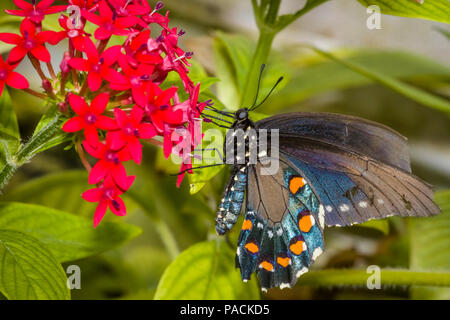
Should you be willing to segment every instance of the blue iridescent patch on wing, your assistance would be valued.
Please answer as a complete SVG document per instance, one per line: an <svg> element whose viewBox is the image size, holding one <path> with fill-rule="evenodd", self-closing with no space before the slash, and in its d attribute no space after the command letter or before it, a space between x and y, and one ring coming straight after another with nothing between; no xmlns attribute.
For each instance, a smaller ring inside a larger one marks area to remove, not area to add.
<svg viewBox="0 0 450 320"><path fill-rule="evenodd" d="M243 170L240 170L232 176L224 195L221 201L216 217L216 231L218 235L223 235L233 227L237 220L240 213L243 202L245 197L245 193L247 181L247 170L244 166Z"/></svg>

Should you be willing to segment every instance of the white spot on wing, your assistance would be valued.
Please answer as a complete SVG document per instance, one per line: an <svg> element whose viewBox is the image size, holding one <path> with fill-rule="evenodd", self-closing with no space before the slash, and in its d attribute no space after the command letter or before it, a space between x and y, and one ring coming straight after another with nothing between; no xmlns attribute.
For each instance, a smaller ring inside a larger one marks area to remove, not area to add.
<svg viewBox="0 0 450 320"><path fill-rule="evenodd" d="M298 278L303 274L307 272L308 272L308 268L307 267L303 267L302 269L297 272L296 277Z"/></svg>
<svg viewBox="0 0 450 320"><path fill-rule="evenodd" d="M289 288L291 287L289 283L281 283L280 285L280 289Z"/></svg>
<svg viewBox="0 0 450 320"><path fill-rule="evenodd" d="M339 206L339 208L342 212L346 212L349 211L350 208L349 207L347 204L343 204Z"/></svg>
<svg viewBox="0 0 450 320"><path fill-rule="evenodd" d="M325 207L325 208L327 212L331 212L333 210L332 206L328 205Z"/></svg>
<svg viewBox="0 0 450 320"><path fill-rule="evenodd" d="M319 247L315 249L312 256L312 260L316 260L323 252L322 248Z"/></svg>
<svg viewBox="0 0 450 320"><path fill-rule="evenodd" d="M359 201L359 206L362 208L367 208L368 204L366 201L361 201L360 203Z"/></svg>
<svg viewBox="0 0 450 320"><path fill-rule="evenodd" d="M324 229L324 214L325 214L323 205L320 204L319 207L319 223L322 229L323 227Z"/></svg>
<svg viewBox="0 0 450 320"><path fill-rule="evenodd" d="M380 204L384 204L384 201L381 199L377 199L377 202Z"/></svg>

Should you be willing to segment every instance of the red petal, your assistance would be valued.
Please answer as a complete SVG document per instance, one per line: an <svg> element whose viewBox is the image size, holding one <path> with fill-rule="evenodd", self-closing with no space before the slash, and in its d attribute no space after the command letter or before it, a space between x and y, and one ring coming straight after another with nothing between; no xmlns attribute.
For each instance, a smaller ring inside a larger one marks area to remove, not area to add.
<svg viewBox="0 0 450 320"><path fill-rule="evenodd" d="M82 118L78 116L74 117L65 122L62 128L63 131L68 132L76 132L83 129L84 127L84 122Z"/></svg>
<svg viewBox="0 0 450 320"><path fill-rule="evenodd" d="M170 155L172 151L173 143L171 139L171 134L165 134L164 136L164 140L163 149L165 158L168 158Z"/></svg>
<svg viewBox="0 0 450 320"><path fill-rule="evenodd" d="M20 74L16 72L11 72L8 77L6 81L7 84L12 87L18 89L24 89L29 87L29 84L26 78Z"/></svg>
<svg viewBox="0 0 450 320"><path fill-rule="evenodd" d="M114 115L116 120L118 124L121 128L125 126L128 122L129 120L127 115L125 111L124 111L119 108L115 108L114 111Z"/></svg>
<svg viewBox="0 0 450 320"><path fill-rule="evenodd" d="M98 115L103 113L109 101L109 94L107 93L101 93L95 97L91 103L90 107L90 111Z"/></svg>
<svg viewBox="0 0 450 320"><path fill-rule="evenodd" d="M94 228L95 226L96 228L103 218L106 212L107 208L107 202L100 202L96 209L94 216Z"/></svg>
<svg viewBox="0 0 450 320"><path fill-rule="evenodd" d="M143 123L139 128L140 139L150 139L154 137L157 133L155 128L152 124L148 123Z"/></svg>
<svg viewBox="0 0 450 320"><path fill-rule="evenodd" d="M20 43L22 39L22 37L16 34L10 33L0 33L0 41L2 41L9 44L16 44L16 45Z"/></svg>
<svg viewBox="0 0 450 320"><path fill-rule="evenodd" d="M97 121L96 122L96 126L100 129L109 131L119 129L115 120L106 116L101 116L103 115L99 116Z"/></svg>
<svg viewBox="0 0 450 320"><path fill-rule="evenodd" d="M13 48L10 53L8 59L9 60L13 63L19 62L20 61L24 58L28 51L22 47L18 46L17 46Z"/></svg>
<svg viewBox="0 0 450 320"><path fill-rule="evenodd" d="M5 86L5 81L0 81L0 98L2 94Z"/></svg>
<svg viewBox="0 0 450 320"><path fill-rule="evenodd" d="M132 158L138 165L141 163L142 155L142 146L138 139L137 138L135 139L130 139L127 146L129 151Z"/></svg>
<svg viewBox="0 0 450 320"><path fill-rule="evenodd" d="M115 197L114 199L118 205L119 207L119 209L117 209L110 201L109 206L110 209L115 215L120 216L126 216L126 207L122 199L118 197Z"/></svg>
<svg viewBox="0 0 450 320"><path fill-rule="evenodd" d="M36 35L35 40L39 42L39 43L43 43L52 41L53 42L57 40L58 38L57 39L58 34L56 32L52 31L42 31ZM55 45L57 43L56 41Z"/></svg>
<svg viewBox="0 0 450 320"><path fill-rule="evenodd" d="M99 9L100 17L102 17L102 19L111 21L113 18L113 13L106 1L101 1L99 5Z"/></svg>
<svg viewBox="0 0 450 320"><path fill-rule="evenodd" d="M125 169L122 163L119 163L119 164L113 167L110 173L114 181L122 190L126 190L126 189L129 185Z"/></svg>
<svg viewBox="0 0 450 320"><path fill-rule="evenodd" d="M102 27L98 27L94 33L94 37L99 40L103 40L108 39L111 37L112 33L108 30Z"/></svg>
<svg viewBox="0 0 450 320"><path fill-rule="evenodd" d="M51 6L51 4L55 1L53 0L42 0L35 6L39 9L45 9Z"/></svg>
<svg viewBox="0 0 450 320"><path fill-rule="evenodd" d="M92 188L94 189L90 189L82 193L82 196L86 201L91 202L98 202L101 198L102 194L102 190L99 188Z"/></svg>
<svg viewBox="0 0 450 320"><path fill-rule="evenodd" d="M64 5L60 5L58 6L54 6L49 8L45 10L45 14L47 15L57 13L66 10L68 6Z"/></svg>
<svg viewBox="0 0 450 320"><path fill-rule="evenodd" d="M90 126L85 126L85 128L84 132L86 140L89 144L94 145L98 143L99 142L99 138L97 129L95 126L89 125Z"/></svg>
<svg viewBox="0 0 450 320"><path fill-rule="evenodd" d="M51 57L49 51L43 46L41 45L36 47L31 50L32 55L36 57L37 59L47 63L51 61Z"/></svg>
<svg viewBox="0 0 450 320"><path fill-rule="evenodd" d="M30 19L27 18L23 20L20 27L21 34L24 35L25 35L26 32L30 38L34 38L36 30L36 28L34 24Z"/></svg>
<svg viewBox="0 0 450 320"><path fill-rule="evenodd" d="M88 83L89 87L92 91L96 91L99 89L100 89L102 82L103 79L102 78L99 74L92 72L91 71L88 75Z"/></svg>
<svg viewBox="0 0 450 320"><path fill-rule="evenodd" d="M14 4L19 8L25 10L31 10L33 9L33 5L29 3L24 0L14 0Z"/></svg>
<svg viewBox="0 0 450 320"><path fill-rule="evenodd" d="M99 182L104 179L110 168L110 167L107 162L103 160L99 160L94 166L90 172L88 180L89 184L95 184Z"/></svg>
<svg viewBox="0 0 450 320"><path fill-rule="evenodd" d="M73 68L77 70L85 71L89 71L91 67L90 63L87 60L79 58L71 58L69 61L69 65Z"/></svg>
<svg viewBox="0 0 450 320"><path fill-rule="evenodd" d="M122 87L126 86L127 89L129 86L126 78L118 72L112 69L107 69L105 73L105 79L110 82L114 87L114 85L117 87Z"/></svg>
<svg viewBox="0 0 450 320"><path fill-rule="evenodd" d="M74 112L80 115L84 115L85 113L89 111L88 106L84 99L84 98L74 94L70 94L69 97L69 103Z"/></svg>
<svg viewBox="0 0 450 320"><path fill-rule="evenodd" d="M123 137L123 133L120 131L110 131L112 132L108 132L108 136L107 140L109 140L111 149L116 150L122 149L127 143L127 142Z"/></svg>
<svg viewBox="0 0 450 320"><path fill-rule="evenodd" d="M97 25L101 25L102 24L102 20L99 16L92 13L86 10L82 10L82 16L92 23Z"/></svg>
<svg viewBox="0 0 450 320"><path fill-rule="evenodd" d="M139 22L139 21L140 20L133 16L128 16L130 17L125 17L116 19L115 22L115 26L119 29L123 29L131 27L135 25Z"/></svg>
<svg viewBox="0 0 450 320"><path fill-rule="evenodd" d="M101 56L104 60L104 65L109 66L116 62L120 53L121 53L122 46L118 45L114 46L113 46L104 51Z"/></svg>
<svg viewBox="0 0 450 320"><path fill-rule="evenodd" d="M85 51L89 61L92 64L97 64L99 61L99 56L98 51L95 45L92 40L88 37L86 37L84 41L85 41L84 46L84 51Z"/></svg>
<svg viewBox="0 0 450 320"><path fill-rule="evenodd" d="M168 89L163 91L158 97L155 102L156 105L159 106L163 105L168 104L170 100L174 95L177 92L178 88L176 87L172 87Z"/></svg>

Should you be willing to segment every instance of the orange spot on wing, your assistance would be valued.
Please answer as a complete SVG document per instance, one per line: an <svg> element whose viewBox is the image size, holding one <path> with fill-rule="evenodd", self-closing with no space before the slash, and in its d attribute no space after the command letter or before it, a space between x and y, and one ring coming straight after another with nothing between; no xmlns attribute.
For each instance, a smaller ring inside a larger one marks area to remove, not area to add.
<svg viewBox="0 0 450 320"><path fill-rule="evenodd" d="M250 242L246 244L245 247L249 252L253 253L257 253L259 251L259 247L254 243L252 242Z"/></svg>
<svg viewBox="0 0 450 320"><path fill-rule="evenodd" d="M282 266L285 267L287 267L288 266L290 262L290 258L288 257L277 257L277 263Z"/></svg>
<svg viewBox="0 0 450 320"><path fill-rule="evenodd" d="M304 241L298 240L298 241L290 245L290 251L296 255L300 255L303 251Z"/></svg>
<svg viewBox="0 0 450 320"><path fill-rule="evenodd" d="M251 220L244 220L242 227L242 230L250 230L252 228L252 224Z"/></svg>
<svg viewBox="0 0 450 320"><path fill-rule="evenodd" d="M305 215L299 219L298 226L299 224L299 229L303 232L309 232L312 226L312 219L311 215Z"/></svg>
<svg viewBox="0 0 450 320"><path fill-rule="evenodd" d="M301 177L292 177L290 181L289 182L289 188L291 192L291 193L296 194L300 188L301 189L304 185L305 187L306 181Z"/></svg>
<svg viewBox="0 0 450 320"><path fill-rule="evenodd" d="M267 261L262 261L264 262L261 262L260 266L266 270L267 271L273 271L274 267L273 264Z"/></svg>

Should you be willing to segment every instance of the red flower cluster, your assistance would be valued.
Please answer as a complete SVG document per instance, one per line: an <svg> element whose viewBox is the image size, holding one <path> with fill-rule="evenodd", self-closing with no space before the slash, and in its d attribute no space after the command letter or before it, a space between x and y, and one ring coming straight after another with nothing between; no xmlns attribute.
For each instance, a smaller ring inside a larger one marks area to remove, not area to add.
<svg viewBox="0 0 450 320"><path fill-rule="evenodd" d="M186 148L174 148L175 145L194 147L201 141L201 133L197 132L200 116L207 102L199 102L199 84L195 85L188 77L190 52L183 51L178 45L179 38L184 32L168 26L169 22L168 16L159 13L163 6L159 1L152 9L147 0L68 0L67 5L52 6L54 0L31 1L13 0L19 10L6 10L9 14L24 17L19 34L0 33L0 41L14 45L6 62L0 59L0 90L7 84L44 98L53 100L69 118L62 127L65 132L74 134L74 140L82 162L89 171L89 183L97 186L83 193L84 200L99 203L93 219L96 227L108 208L116 215L126 215L126 208L119 196L129 189L135 177L127 175L123 163L132 160L139 165L142 157L142 140L150 139L163 147L166 158L173 153L181 157L183 161L178 181L179 186L186 170L191 168L191 154L182 151ZM27 55L41 77L46 96L29 88L27 80L13 70ZM55 74L47 45L55 45L67 38L68 48L60 65L60 72ZM71 15L60 14L59 21L62 31L42 31L42 22L47 15L67 10ZM183 88L163 86L165 80L170 72L177 73L183 84ZM185 101L180 101L179 90L184 90L190 97ZM86 159L85 152L97 160L93 168ZM89 22L97 28L92 35L85 31ZM158 25L161 32L152 37L151 25ZM41 61L47 64L50 79L41 68ZM116 45L108 46L113 41Z"/></svg>

